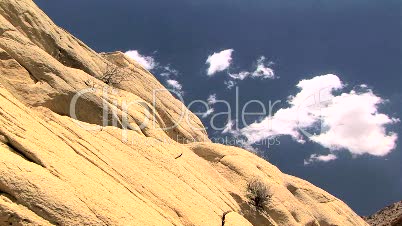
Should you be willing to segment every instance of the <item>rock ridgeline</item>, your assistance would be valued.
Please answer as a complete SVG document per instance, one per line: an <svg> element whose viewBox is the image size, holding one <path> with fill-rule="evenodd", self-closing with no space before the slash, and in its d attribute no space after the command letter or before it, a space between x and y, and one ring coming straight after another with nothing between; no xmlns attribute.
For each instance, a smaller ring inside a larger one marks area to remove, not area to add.
<svg viewBox="0 0 402 226"><path fill-rule="evenodd" d="M402 201L393 204L386 207L372 215L364 218L370 225L375 226L402 226Z"/></svg>
<svg viewBox="0 0 402 226"><path fill-rule="evenodd" d="M0 225L213 225L309 225L313 226L341 225L367 225L361 218L339 199L303 180L283 173L270 163L243 149L211 143L199 119L185 108L183 104L166 91L154 97L153 91L165 89L149 72L120 52L98 54L82 42L54 24L31 0L1 0L0 8ZM247 199L246 192L247 182L257 177L267 185L270 197L263 211L256 211ZM102 90L110 87L99 79L112 64L128 77L117 84L112 92L105 96ZM142 126L142 122L149 117L149 111L155 122ZM71 103L82 90L86 90L77 101L73 110ZM188 119L175 125L184 110ZM127 100L133 104L127 109L121 103ZM176 142L182 140L198 140L194 143ZM104 114L105 106L114 112ZM122 140L123 133L127 140Z"/></svg>

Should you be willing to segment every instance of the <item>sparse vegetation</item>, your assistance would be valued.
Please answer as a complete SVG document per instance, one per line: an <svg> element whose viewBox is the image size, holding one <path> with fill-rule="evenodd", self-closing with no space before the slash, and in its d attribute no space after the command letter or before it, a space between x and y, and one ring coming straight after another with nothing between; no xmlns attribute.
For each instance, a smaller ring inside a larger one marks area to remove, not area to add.
<svg viewBox="0 0 402 226"><path fill-rule="evenodd" d="M126 80L128 75L127 74L124 70L119 68L116 66L112 64L108 64L105 70L102 74L101 76L97 77L98 79L102 81L106 84L112 86L114 86L121 83L121 82Z"/></svg>
<svg viewBox="0 0 402 226"><path fill-rule="evenodd" d="M250 203L255 207L257 211L260 211L264 210L265 205L269 200L271 196L269 195L267 186L260 180L258 179L252 179L247 185L247 199L248 197Z"/></svg>

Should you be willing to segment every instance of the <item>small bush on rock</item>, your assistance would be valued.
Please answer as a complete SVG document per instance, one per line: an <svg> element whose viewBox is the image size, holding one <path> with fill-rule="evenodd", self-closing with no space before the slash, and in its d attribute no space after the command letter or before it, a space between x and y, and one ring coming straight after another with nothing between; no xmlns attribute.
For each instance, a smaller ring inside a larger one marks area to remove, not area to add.
<svg viewBox="0 0 402 226"><path fill-rule="evenodd" d="M247 185L247 197L249 201L256 209L258 211L264 210L265 205L271 197L268 192L268 188L266 186L261 180L257 179L252 179Z"/></svg>
<svg viewBox="0 0 402 226"><path fill-rule="evenodd" d="M98 77L97 78L102 81L106 84L112 86L119 84L127 79L127 74L121 69L114 65L110 64L109 64L101 75Z"/></svg>

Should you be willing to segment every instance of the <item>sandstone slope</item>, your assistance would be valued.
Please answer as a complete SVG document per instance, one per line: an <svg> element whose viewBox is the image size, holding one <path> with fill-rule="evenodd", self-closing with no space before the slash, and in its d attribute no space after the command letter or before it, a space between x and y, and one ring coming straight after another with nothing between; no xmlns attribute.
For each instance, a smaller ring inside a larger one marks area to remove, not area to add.
<svg viewBox="0 0 402 226"><path fill-rule="evenodd" d="M274 166L246 150L211 143L199 119L185 108L183 104L166 91L162 91L154 100L152 91L165 89L152 75L138 64L121 53L98 54L67 32L57 26L30 0L1 0L0 6L0 225L330 225L368 225L340 200L307 182L282 173ZM246 199L246 184L253 178L259 178L267 185L272 196L262 213L257 213ZM117 66L128 78L105 96L103 90L110 87L98 79L111 64ZM70 104L76 93L90 89L78 99L75 111L77 117L72 117ZM126 118L122 104L125 100L137 103L129 106ZM184 144L175 142L184 139L201 141L196 143ZM156 121L141 127L142 121L151 117ZM115 111L108 111L105 126L103 116L105 106ZM190 120L180 120L183 110ZM165 132L159 128L173 127Z"/></svg>

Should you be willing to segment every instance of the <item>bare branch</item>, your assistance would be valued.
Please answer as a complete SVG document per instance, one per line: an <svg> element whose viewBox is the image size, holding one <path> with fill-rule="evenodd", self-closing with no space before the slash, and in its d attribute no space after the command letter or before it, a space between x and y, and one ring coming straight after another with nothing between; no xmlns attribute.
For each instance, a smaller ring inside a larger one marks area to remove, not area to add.
<svg viewBox="0 0 402 226"><path fill-rule="evenodd" d="M122 69L112 64L108 64L105 70L102 74L102 75L97 77L98 79L102 81L106 84L112 86L114 86L121 83L123 81L129 80L128 79L129 74L124 71L124 69Z"/></svg>

